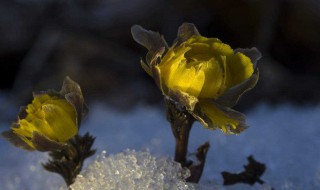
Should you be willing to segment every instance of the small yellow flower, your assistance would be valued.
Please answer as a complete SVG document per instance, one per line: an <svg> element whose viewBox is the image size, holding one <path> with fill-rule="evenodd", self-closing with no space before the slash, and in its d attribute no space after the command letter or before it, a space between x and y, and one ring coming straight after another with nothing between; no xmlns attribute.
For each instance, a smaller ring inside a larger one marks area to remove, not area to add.
<svg viewBox="0 0 320 190"><path fill-rule="evenodd" d="M258 79L258 71L255 65L257 60L261 57L260 53L256 48L246 49L237 49L233 50L229 45L222 43L218 38L207 38L200 35L193 24L185 23L179 29L177 38L172 47L168 47L164 39L158 33L146 30L139 26L132 26L132 33L135 40L149 49L146 59L147 63L141 63L146 72L153 77L156 83L166 97L177 103L188 111L207 128L214 129L219 128L226 133L238 133L242 131L246 128L244 115L231 109L235 105L242 94L254 87Z"/></svg>
<svg viewBox="0 0 320 190"><path fill-rule="evenodd" d="M34 145L33 140L33 135L35 132L53 141L61 143L65 143L67 141L77 133L78 129L76 122L76 112L73 106L64 99L54 96L50 96L47 94L42 94L34 97L32 104L29 104L25 110L27 114L25 118L19 119L17 123L20 126L17 128L12 128L14 134L16 134L33 149L36 149L36 145Z"/></svg>
<svg viewBox="0 0 320 190"><path fill-rule="evenodd" d="M65 78L61 91L57 92L52 90L46 91L48 92L35 93L31 104L21 108L17 122L12 124L11 130L3 132L2 135L6 138L13 144L16 146L29 150L48 151L62 148L66 143L70 139L77 134L81 119L86 114L87 110L81 91L80 86L68 77Z"/></svg>

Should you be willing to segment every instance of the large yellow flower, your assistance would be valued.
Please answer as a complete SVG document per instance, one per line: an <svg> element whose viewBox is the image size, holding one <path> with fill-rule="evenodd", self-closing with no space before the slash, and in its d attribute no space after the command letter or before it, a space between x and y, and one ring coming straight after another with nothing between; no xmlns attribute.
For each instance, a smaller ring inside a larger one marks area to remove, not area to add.
<svg viewBox="0 0 320 190"><path fill-rule="evenodd" d="M228 89L233 86L242 82L247 79L253 74L254 69L250 58L239 52L238 53L234 53L230 46L223 43L219 40L215 38L207 38L197 35L193 35L186 41L181 44L171 47L162 59L160 63L155 66L161 76L161 81L170 89L181 91L198 98L212 98L216 99Z"/></svg>
<svg viewBox="0 0 320 190"><path fill-rule="evenodd" d="M218 38L207 38L200 35L193 24L185 23L179 29L177 38L172 47L168 47L164 39L158 33L146 30L139 26L132 26L132 33L135 40L146 47L149 51L146 58L146 63L141 63L146 72L153 77L165 96L187 110L207 128L214 129L219 128L226 133L238 133L242 131L246 128L244 115L231 109L235 105L242 94L254 87L258 79L258 71L255 66L256 62L260 57L260 53L256 48L246 49L237 49L233 50L229 45L222 43Z"/></svg>
<svg viewBox="0 0 320 190"><path fill-rule="evenodd" d="M67 77L60 92L58 92L51 90L46 92L36 93L34 94L34 98L31 104L21 108L17 122L12 124L11 130L5 131L2 135L7 138L10 142L19 147L30 150L48 151L61 148L65 145L67 141L77 134L81 119L86 113L87 109L84 102L81 90L78 84Z"/></svg>

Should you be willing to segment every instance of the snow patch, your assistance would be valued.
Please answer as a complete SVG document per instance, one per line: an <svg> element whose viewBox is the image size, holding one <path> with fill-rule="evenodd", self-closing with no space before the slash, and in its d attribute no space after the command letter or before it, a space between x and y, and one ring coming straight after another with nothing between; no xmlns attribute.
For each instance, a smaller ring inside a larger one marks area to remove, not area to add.
<svg viewBox="0 0 320 190"><path fill-rule="evenodd" d="M100 156L87 167L87 169L78 176L75 182L71 187L72 190L103 190L120 189L133 190L137 189L142 190L156 189L173 190L194 190L194 185L186 183L185 179L190 176L190 172L188 170L181 168L180 164L177 163L168 158L158 158L152 155L148 152L129 150L113 155L106 156L106 151L103 151Z"/></svg>

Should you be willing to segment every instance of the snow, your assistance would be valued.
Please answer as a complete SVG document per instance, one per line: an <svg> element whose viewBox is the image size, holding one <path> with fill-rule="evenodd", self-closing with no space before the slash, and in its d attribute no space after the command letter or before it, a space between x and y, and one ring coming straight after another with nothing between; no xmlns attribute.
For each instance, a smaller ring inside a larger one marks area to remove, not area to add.
<svg viewBox="0 0 320 190"><path fill-rule="evenodd" d="M314 106L298 107L287 104L272 106L263 103L247 112L247 123L251 127L238 136L233 135L227 136L218 131L212 131L205 129L199 124L195 124L191 132L189 151L193 152L198 146L206 141L210 141L211 146L209 151L203 176L200 182L203 189L209 187L216 189L236 190L241 189L268 189L273 188L282 190L301 189L320 189L320 137L320 129L318 125L320 121L320 106ZM94 156L86 162L82 175L74 185L88 184L87 176L95 176L93 167L98 163L104 163L113 162L112 171L116 171L117 162L119 157L124 162L128 162L132 159L147 159L143 155L147 156L153 166L165 168L169 165L161 165L161 161L166 160L167 164L174 165L175 169L165 176L193 188L202 189L185 183L183 178L175 176L173 171L181 172L180 168L171 161L174 150L174 141L169 124L166 120L164 111L156 107L141 105L127 112L119 111L99 103L91 104L89 114L82 126L80 133L90 132L96 139L94 147L98 149L97 153L98 157ZM0 183L5 190L23 190L32 189L32 190L65 188L63 180L57 175L43 170L40 165L47 160L47 154L38 152L28 152L14 147L1 138L0 149L2 151L0 159ZM257 184L252 187L244 184L226 187L222 187L223 180L219 172L226 171L237 173L243 170L243 165L247 164L246 158L252 154L256 160L266 164L267 169L262 178L267 184L262 186ZM138 160L134 168L139 168L141 174L146 176L145 180L150 180L154 176L160 176L165 174L148 166L138 165ZM5 121L0 121L0 129L5 130L9 124ZM103 179L110 180L111 175L106 173ZM100 165L102 170L107 171L107 165L103 166ZM100 154L104 149L108 153L104 156ZM161 184L169 184L168 180L163 180ZM133 180L137 177L135 173L131 173ZM142 177L134 183L142 182ZM125 171L130 168L121 168ZM132 163L127 165L133 167Z"/></svg>
<svg viewBox="0 0 320 190"><path fill-rule="evenodd" d="M91 189L95 190L112 189L121 189L132 190L136 189L143 190L154 189L177 190L183 190L194 189L192 184L186 184L184 179L190 175L190 172L186 169L181 168L181 165L168 158L157 158L153 156L148 152L137 152L133 150L125 150L123 153L119 153L115 155L106 156L104 150L97 160L90 164L84 173L78 176L76 181L71 187L72 190L84 190Z"/></svg>

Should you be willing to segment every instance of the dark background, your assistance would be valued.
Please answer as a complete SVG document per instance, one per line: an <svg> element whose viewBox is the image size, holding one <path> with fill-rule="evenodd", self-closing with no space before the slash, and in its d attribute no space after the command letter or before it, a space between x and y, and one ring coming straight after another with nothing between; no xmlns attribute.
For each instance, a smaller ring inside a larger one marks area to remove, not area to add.
<svg viewBox="0 0 320 190"><path fill-rule="evenodd" d="M18 105L25 105L31 100L31 91L45 90L49 88L59 89L65 76L69 76L81 85L87 102L100 101L120 109L127 110L138 103L144 103L158 105L162 103L161 91L155 86L153 81L142 69L139 64L140 58L145 56L146 49L134 42L130 33L130 27L136 23L147 29L158 31L165 36L167 41L170 45L175 37L179 26L184 22L191 22L195 24L202 35L209 37L216 37L235 48L239 47L246 48L255 46L262 52L263 58L258 62L261 76L256 88L246 95L237 106L243 109L249 108L262 101L274 104L290 102L298 105L315 104L319 102L320 96L319 84L320 80L320 2L316 0L188 0L181 1L175 0L160 0L156 1L146 0L1 0L0 5L0 69L1 73L0 88L0 93L6 94L9 100ZM5 113L3 105L0 112Z"/></svg>

